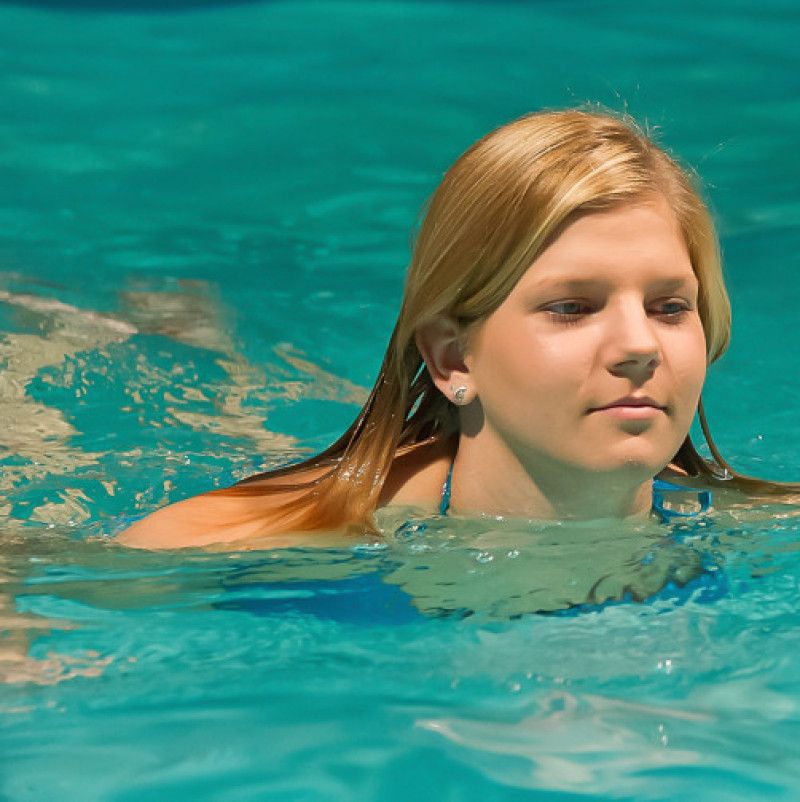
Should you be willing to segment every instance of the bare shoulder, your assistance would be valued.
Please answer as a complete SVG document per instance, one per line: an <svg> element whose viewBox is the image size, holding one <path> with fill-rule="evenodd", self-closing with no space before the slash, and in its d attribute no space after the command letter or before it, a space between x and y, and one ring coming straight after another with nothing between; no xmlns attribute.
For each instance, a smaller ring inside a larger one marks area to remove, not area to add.
<svg viewBox="0 0 800 802"><path fill-rule="evenodd" d="M289 522L275 514L277 508L301 494L302 490L280 490L271 492L244 494L206 493L164 507L131 526L117 537L117 542L126 547L148 549L206 548L241 542L249 547L270 548L327 544L335 533L293 532ZM455 448L454 441L446 440L399 450L394 460L379 500L379 507L391 504L406 504L425 507L437 504L442 485ZM315 468L293 473L288 481L300 483L318 478L326 469ZM269 482L264 480L252 482L254 489Z"/></svg>
<svg viewBox="0 0 800 802"><path fill-rule="evenodd" d="M379 506L394 504L410 505L422 507L437 506L440 498L442 486L455 453L456 441L447 439L407 450L398 452L384 486L379 502Z"/></svg>
<svg viewBox="0 0 800 802"><path fill-rule="evenodd" d="M117 537L117 542L127 547L147 549L172 549L192 547L205 547L242 541L250 541L269 536L269 545L274 548L299 545L309 536L286 533L286 523L272 514L279 506L293 499L300 491L284 491L236 495L214 492L204 493L164 507L135 523ZM308 470L291 478L294 483L314 479L321 470Z"/></svg>
<svg viewBox="0 0 800 802"><path fill-rule="evenodd" d="M673 464L670 464L660 472L656 478L690 489L704 489L705 485L701 483L700 477L693 477L689 475L681 468Z"/></svg>
<svg viewBox="0 0 800 802"><path fill-rule="evenodd" d="M167 506L156 511L131 526L117 537L117 542L124 546L148 549L166 549L208 545L219 542L229 542L246 536L253 525L248 526L246 520L247 505L235 497L222 497L209 494L202 494Z"/></svg>

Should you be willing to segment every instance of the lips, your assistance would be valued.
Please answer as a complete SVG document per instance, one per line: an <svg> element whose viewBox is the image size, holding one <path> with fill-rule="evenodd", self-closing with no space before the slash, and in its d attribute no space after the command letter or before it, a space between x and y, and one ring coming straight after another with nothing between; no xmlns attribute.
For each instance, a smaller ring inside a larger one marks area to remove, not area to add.
<svg viewBox="0 0 800 802"><path fill-rule="evenodd" d="M588 411L592 412L618 408L651 408L662 411L666 411L666 406L659 403L648 396L625 396L603 406L592 408Z"/></svg>

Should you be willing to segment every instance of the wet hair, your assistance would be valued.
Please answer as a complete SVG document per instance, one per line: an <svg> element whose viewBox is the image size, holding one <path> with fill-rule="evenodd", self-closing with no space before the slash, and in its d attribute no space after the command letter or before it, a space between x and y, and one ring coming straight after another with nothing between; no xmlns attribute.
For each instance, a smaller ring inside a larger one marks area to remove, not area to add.
<svg viewBox="0 0 800 802"><path fill-rule="evenodd" d="M458 321L466 333L497 309L537 256L577 216L663 196L675 215L699 284L698 310L705 336L708 364L720 358L730 341L731 310L723 279L719 247L713 221L689 173L628 118L591 110L563 110L531 113L494 130L472 145L448 170L423 211L407 275L401 308L375 384L355 421L339 439L321 453L302 462L253 477L215 494L256 495L299 490L270 511L273 523L295 531L349 528L374 529L372 516L397 453L457 437L459 421L454 405L435 387L414 340L418 329L442 314ZM698 414L713 460L700 456L688 435L671 462L691 476L753 494L767 496L800 490L800 485L786 485L739 475L722 457L711 438L701 402Z"/></svg>

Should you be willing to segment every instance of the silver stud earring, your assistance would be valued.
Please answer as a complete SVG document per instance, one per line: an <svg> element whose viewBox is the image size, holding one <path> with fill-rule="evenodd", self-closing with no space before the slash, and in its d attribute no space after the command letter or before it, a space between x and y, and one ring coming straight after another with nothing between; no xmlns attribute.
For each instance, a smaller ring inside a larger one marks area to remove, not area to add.
<svg viewBox="0 0 800 802"><path fill-rule="evenodd" d="M454 402L458 405L464 405L464 398L467 391L467 387L462 385L457 388L451 386L451 391L453 392Z"/></svg>

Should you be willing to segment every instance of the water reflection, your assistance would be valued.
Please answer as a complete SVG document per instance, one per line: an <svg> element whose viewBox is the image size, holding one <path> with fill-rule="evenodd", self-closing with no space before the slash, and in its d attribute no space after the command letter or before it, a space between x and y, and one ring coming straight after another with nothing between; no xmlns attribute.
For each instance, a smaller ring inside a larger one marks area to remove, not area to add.
<svg viewBox="0 0 800 802"><path fill-rule="evenodd" d="M30 646L42 633L74 626L71 622L16 611L15 601L32 569L23 559L12 567L5 562L14 548L31 555L34 540L41 537L29 524L40 524L55 530L76 529L96 516L97 506L116 499L127 513L168 502L175 470L155 448L151 454L131 437L120 445L111 436L132 417L144 433L168 426L232 441L250 457L245 472L260 454L280 462L306 453L294 437L267 428L267 403L305 397L356 403L366 396L366 390L321 368L288 343L276 350L275 364L254 365L237 349L229 313L212 284L202 281L182 281L169 286L133 287L119 292L119 308L112 313L81 308L48 295L14 291L14 285L35 283L21 275L0 275L0 301L9 320L8 330L0 334L0 406L6 425L0 429L0 512L3 516L0 565L0 681L50 684L79 676L99 676L109 659L99 654L30 656ZM176 360L163 361L171 346L154 351L135 338L155 334L171 343L196 350L198 360L212 361L222 379L210 382L200 367ZM107 607L120 588L103 592L110 583L63 582L58 592ZM78 413L93 411L101 435L82 443ZM120 475L138 466L146 486L133 489L132 498L121 492ZM63 562L80 544L62 537L57 554L45 559ZM102 382L117 394L99 404L91 395ZM130 603L135 605L149 587L147 581L130 588ZM155 488L150 462L164 462ZM169 453L172 462L185 468L181 453ZM102 562L108 566L115 556L103 552ZM76 553L93 561L84 546ZM156 582L162 595L170 589Z"/></svg>
<svg viewBox="0 0 800 802"><path fill-rule="evenodd" d="M268 429L266 408L277 399L311 398L357 404L366 397L366 390L318 366L287 342L275 349L275 363L256 366L242 354L232 333L231 316L211 283L186 279L164 289L135 287L119 292L119 309L112 314L79 308L52 298L0 289L0 300L15 311L15 329L0 335L0 358L6 366L0 379L0 405L9 424L0 433L4 467L0 480L0 512L13 513L12 492L25 484L78 474L83 469L100 466L109 453L78 446L75 413L86 404L98 376L128 397L128 402L104 413L111 428L132 414L141 426L152 429L167 425L247 443L250 456L263 455L284 462L305 453L293 436ZM77 525L90 518L90 499L83 487L58 487L59 500L36 503L23 517L44 523ZM202 366L175 359L165 362L164 348L157 353L130 340L137 335L157 335L194 349L221 374L221 380L211 381L202 373ZM128 441L115 455L124 466L125 458L142 459L142 451ZM108 473L99 478L109 496L117 491L116 476ZM31 394L32 382L37 381L37 398Z"/></svg>

